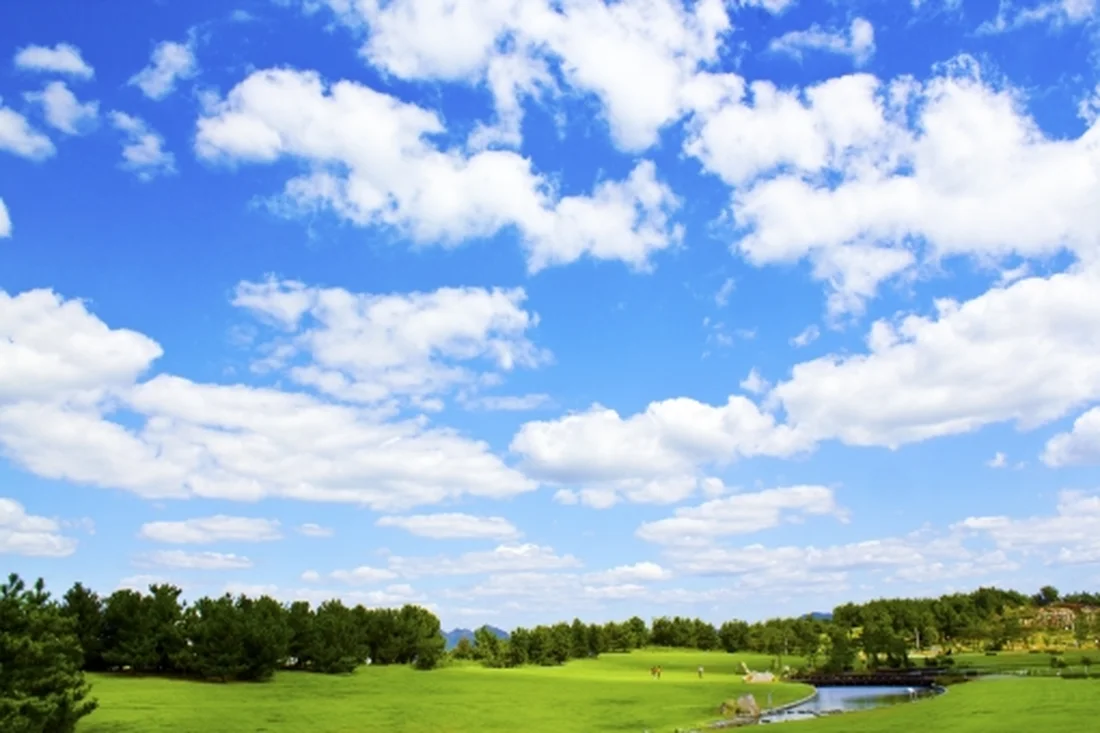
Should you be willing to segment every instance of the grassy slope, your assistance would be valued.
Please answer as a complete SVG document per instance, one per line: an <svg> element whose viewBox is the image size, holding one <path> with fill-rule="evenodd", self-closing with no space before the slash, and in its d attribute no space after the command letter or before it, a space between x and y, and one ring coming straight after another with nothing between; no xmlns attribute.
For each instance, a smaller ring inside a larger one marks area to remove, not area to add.
<svg viewBox="0 0 1100 733"><path fill-rule="evenodd" d="M865 712L847 714L805 722L791 723L799 728L797 733L892 733L909 730L935 731L941 733L1032 733L1037 730L1091 730L1100 715L1100 681L1064 680L1053 678L1021 678L1017 679L980 681L952 687L947 694L936 699Z"/></svg>
<svg viewBox="0 0 1100 733"><path fill-rule="evenodd" d="M470 733L605 731L664 731L715 718L720 701L751 691L763 705L770 691L776 705L802 697L809 689L799 685L746 685L739 680L741 660L756 668L767 667L767 657L695 652L644 651L626 655L603 655L599 660L575 662L560 668L526 668L515 670L490 670L475 666L458 666L425 673L403 668L365 668L346 678L283 672L273 683L257 685L219 685L170 680L92 675L93 693L102 706L78 728L79 733L180 732L309 731L319 733L351 732ZM658 663L665 669L661 681L650 680L648 669ZM701 663L706 669L704 680L698 680L695 670Z"/></svg>

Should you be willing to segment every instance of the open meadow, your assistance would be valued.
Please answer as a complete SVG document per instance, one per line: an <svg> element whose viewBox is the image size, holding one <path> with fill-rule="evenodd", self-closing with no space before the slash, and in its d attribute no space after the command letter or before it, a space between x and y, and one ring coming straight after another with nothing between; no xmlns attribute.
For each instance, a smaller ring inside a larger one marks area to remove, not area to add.
<svg viewBox="0 0 1100 733"><path fill-rule="evenodd" d="M101 707L78 726L79 733L244 732L315 731L319 733L383 732L432 733L598 733L602 732L665 733L715 720L719 703L750 691L764 705L770 693L774 706L805 698L811 688L796 684L748 685L740 680L741 661L758 670L768 666L769 656L689 651L645 650L627 654L606 654L592 661L573 661L561 667L527 667L499 670L462 662L429 672L419 672L405 666L363 667L351 675L335 676L282 671L271 684L220 684L115 675L89 675ZM931 700L810 721L790 722L794 733L890 733L916 726L939 733L1028 733L1042 726L1074 726L1100 716L1100 681L1024 677L1016 679L991 679L953 686L947 694ZM1047 657L1006 654L1001 666L1041 664ZM651 680L648 669L655 664L664 667L661 681ZM695 668L705 666L704 679L698 679Z"/></svg>
<svg viewBox="0 0 1100 733"><path fill-rule="evenodd" d="M363 667L346 677L283 671L270 684L214 684L156 678L136 678L113 675L88 675L101 707L78 725L78 733L238 732L385 733L516 733L618 731L662 733L716 719L719 703L750 691L764 705L770 692L775 706L794 701L812 692L808 686L785 684L746 684L739 679L741 661L758 670L767 667L770 657L716 652L646 650L627 654L606 654L593 661L573 661L562 667L524 667L516 669L487 669L475 664L458 664L423 673L405 666ZM650 679L649 667L659 664L664 668L661 681ZM705 666L704 679L698 679L695 668Z"/></svg>

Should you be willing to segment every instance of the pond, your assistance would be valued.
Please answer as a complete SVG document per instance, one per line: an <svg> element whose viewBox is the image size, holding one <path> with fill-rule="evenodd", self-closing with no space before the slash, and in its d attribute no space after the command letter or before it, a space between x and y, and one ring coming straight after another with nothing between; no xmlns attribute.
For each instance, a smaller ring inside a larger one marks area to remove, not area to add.
<svg viewBox="0 0 1100 733"><path fill-rule="evenodd" d="M818 687L816 697L788 709L763 716L760 723L769 723L809 718L820 715L864 710L909 702L938 694L936 689L924 687L862 686L840 686L830 687Z"/></svg>

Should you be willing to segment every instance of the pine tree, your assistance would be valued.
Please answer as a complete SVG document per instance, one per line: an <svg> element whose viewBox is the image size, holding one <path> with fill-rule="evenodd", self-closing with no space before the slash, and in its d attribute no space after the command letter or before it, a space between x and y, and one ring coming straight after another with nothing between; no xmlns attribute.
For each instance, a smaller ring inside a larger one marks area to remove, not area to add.
<svg viewBox="0 0 1100 733"><path fill-rule="evenodd" d="M6 733L68 733L74 730L78 720L94 711L97 702L88 698L89 690L81 671L84 653L71 621L50 598L41 578L30 591L16 574L12 574L6 584L0 584L0 729Z"/></svg>

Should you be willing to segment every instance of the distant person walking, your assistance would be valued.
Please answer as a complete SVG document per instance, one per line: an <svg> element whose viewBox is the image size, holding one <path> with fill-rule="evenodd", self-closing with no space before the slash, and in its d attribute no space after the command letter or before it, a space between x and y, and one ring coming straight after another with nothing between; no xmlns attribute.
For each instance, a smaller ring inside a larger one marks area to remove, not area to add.
<svg viewBox="0 0 1100 733"><path fill-rule="evenodd" d="M704 670L704 666L700 665L697 670L698 676L701 680L703 678Z"/></svg>

